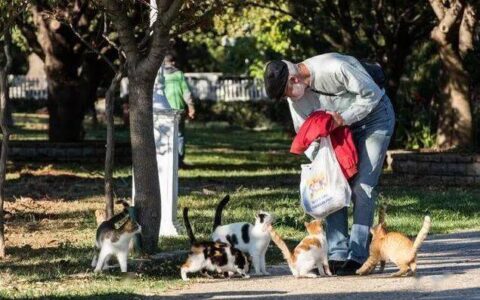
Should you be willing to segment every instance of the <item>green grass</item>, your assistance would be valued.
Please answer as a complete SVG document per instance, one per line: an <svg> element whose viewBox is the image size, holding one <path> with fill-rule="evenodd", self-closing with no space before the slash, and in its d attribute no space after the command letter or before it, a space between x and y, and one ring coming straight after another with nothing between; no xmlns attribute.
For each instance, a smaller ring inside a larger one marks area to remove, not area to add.
<svg viewBox="0 0 480 300"><path fill-rule="evenodd" d="M8 200L6 207L15 217L7 222L7 251L9 255L0 265L0 298L42 297L55 299L73 297L83 298L128 299L143 295L159 295L170 286L177 287L183 284L179 281L178 261L161 266L154 271L122 277L117 270L98 276L91 272L90 263L95 230L94 210L103 208L103 165L55 164L30 164L20 165L12 163L9 167L6 193ZM228 193L233 197L223 213L223 222L253 221L255 212L262 209L272 212L276 218L275 226L292 247L305 235L303 222L309 220L298 204L299 164L306 161L303 157L288 154L291 138L276 128L264 131L250 131L218 123L202 124L194 123L188 125L186 162L192 165L191 169L180 171L178 215L181 219L181 207L190 206L191 220L198 237L209 238L215 206L222 196ZM438 186L417 186L387 173L388 181L379 187L380 200L388 203L387 223L390 229L415 235L420 228L425 211L429 211L433 221L431 233L439 233L480 229L480 187L457 188ZM130 166L116 166L115 177L116 196L130 196L131 180ZM47 135L28 121L18 122L16 139L44 139ZM187 249L186 237L161 239L159 247L162 251L176 249ZM276 263L282 260L278 250L271 246L267 255L268 263ZM118 138L128 140L128 132L119 125L117 132ZM104 137L103 128L98 126L94 131L96 138ZM30 126L36 128L34 132L20 131Z"/></svg>

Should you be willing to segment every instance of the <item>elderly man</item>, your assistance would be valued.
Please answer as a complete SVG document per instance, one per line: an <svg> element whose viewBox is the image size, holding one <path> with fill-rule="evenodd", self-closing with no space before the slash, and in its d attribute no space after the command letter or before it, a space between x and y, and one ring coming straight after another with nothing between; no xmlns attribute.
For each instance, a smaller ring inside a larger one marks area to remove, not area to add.
<svg viewBox="0 0 480 300"><path fill-rule="evenodd" d="M327 227L326 231L329 245L329 262L331 270L340 276L351 275L364 263L368 256L369 230L373 222L375 203L373 191L377 184L394 127L395 117L391 103L384 90L379 87L358 60L353 57L336 53L327 53L310 58L297 64L284 60L267 63L264 75L266 93L270 98L278 100L287 98L296 132L309 114L316 110L325 110L331 114L336 126L349 126L353 133L359 157L358 173L351 182L352 198L354 205L353 224L350 235L348 235L348 216L346 207L326 217ZM311 160L315 154L315 143L305 152Z"/></svg>

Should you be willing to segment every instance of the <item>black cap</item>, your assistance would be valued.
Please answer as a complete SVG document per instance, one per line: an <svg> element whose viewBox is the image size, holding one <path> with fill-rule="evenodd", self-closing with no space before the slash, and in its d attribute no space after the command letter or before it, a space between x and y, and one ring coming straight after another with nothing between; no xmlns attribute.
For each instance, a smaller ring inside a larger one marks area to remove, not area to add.
<svg viewBox="0 0 480 300"><path fill-rule="evenodd" d="M277 100L284 96L284 93L288 78L289 73L287 64L282 61L272 61L267 64L264 74L264 79L265 89L267 94L269 98Z"/></svg>

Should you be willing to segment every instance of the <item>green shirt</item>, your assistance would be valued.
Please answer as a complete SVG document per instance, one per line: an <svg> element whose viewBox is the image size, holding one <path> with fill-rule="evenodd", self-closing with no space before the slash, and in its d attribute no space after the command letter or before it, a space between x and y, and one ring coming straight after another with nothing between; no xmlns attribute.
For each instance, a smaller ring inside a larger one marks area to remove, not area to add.
<svg viewBox="0 0 480 300"><path fill-rule="evenodd" d="M177 109L181 110L185 109L186 104L191 104L191 93L188 86L185 78L183 72L176 70L173 72L164 71L165 87L165 95L170 105L173 109Z"/></svg>

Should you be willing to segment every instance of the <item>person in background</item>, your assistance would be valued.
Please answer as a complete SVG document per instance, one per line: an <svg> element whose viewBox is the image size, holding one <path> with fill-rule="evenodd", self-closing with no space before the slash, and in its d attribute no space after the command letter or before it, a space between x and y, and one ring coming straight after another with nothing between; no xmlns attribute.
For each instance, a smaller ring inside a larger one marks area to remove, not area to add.
<svg viewBox="0 0 480 300"><path fill-rule="evenodd" d="M179 138L180 142L179 157L179 167L184 168L188 166L184 163L185 152L185 120L187 115L191 119L195 119L195 110L191 93L190 91L184 75L175 65L175 59L173 55L167 54L164 59L163 66L164 88L165 95L172 109L183 110L184 112L181 117L179 123Z"/></svg>

